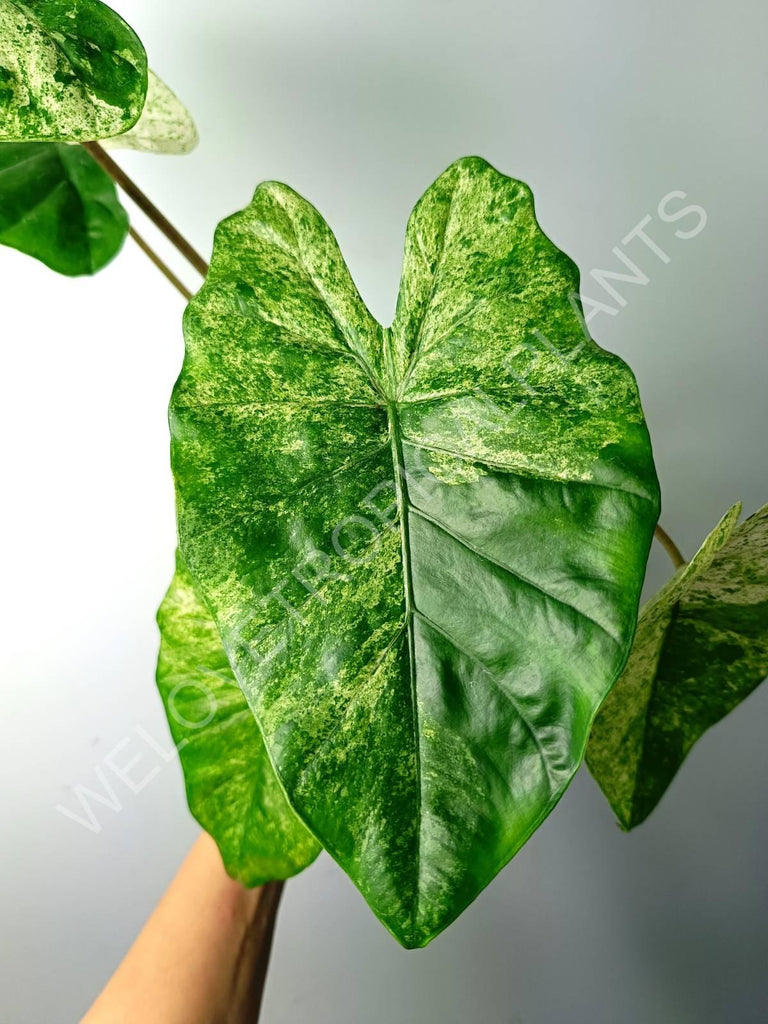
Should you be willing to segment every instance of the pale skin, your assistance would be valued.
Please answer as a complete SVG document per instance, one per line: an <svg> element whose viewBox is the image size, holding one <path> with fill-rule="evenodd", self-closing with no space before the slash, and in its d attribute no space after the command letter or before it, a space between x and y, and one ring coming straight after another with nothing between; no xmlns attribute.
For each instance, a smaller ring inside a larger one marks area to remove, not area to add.
<svg viewBox="0 0 768 1024"><path fill-rule="evenodd" d="M216 844L204 833L194 844L184 863L121 964L80 1024L228 1024L255 1024L258 1018L276 911L283 883L271 883L249 891L226 875Z"/></svg>

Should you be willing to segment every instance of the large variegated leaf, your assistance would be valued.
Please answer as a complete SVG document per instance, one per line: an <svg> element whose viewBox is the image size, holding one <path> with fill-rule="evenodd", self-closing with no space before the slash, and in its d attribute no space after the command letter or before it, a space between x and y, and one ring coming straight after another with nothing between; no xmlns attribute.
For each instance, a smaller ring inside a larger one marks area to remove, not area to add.
<svg viewBox="0 0 768 1024"><path fill-rule="evenodd" d="M321 848L292 811L272 768L254 717L230 669L216 626L181 558L177 556L176 573L157 616L161 634L157 679L172 735L179 751L190 808L195 818L216 840L228 873L250 887L296 874L314 860Z"/></svg>
<svg viewBox="0 0 768 1024"><path fill-rule="evenodd" d="M190 153L198 143L198 133L194 122L188 110L167 85L150 69L146 101L138 122L128 131L109 139L101 140L104 149L130 149L143 152L179 155Z"/></svg>
<svg viewBox="0 0 768 1024"><path fill-rule="evenodd" d="M696 554L642 610L633 647L627 666L604 704L594 724L587 751L587 764L625 830L640 824L656 806L691 749L702 734L746 698L768 674L768 505L739 526L740 504L727 513Z"/></svg>
<svg viewBox="0 0 768 1024"><path fill-rule="evenodd" d="M97 0L0 0L0 140L15 141L93 140L113 136L132 127L138 119L144 103L147 86L147 66L145 50L133 30L111 9Z"/></svg>
<svg viewBox="0 0 768 1024"><path fill-rule="evenodd" d="M19 250L40 260L52 269L67 275L93 274L105 266L121 249L129 228L128 216L118 199L114 184L83 147L57 143L0 143L0 243Z"/></svg>
<svg viewBox="0 0 768 1024"><path fill-rule="evenodd" d="M186 359L171 405L181 549L217 620L230 661L262 728L269 752L294 808L351 877L381 920L405 946L423 945L455 918L528 838L558 801L582 759L591 720L627 657L658 500L651 450L633 376L623 362L583 337L577 301L578 271L539 229L528 188L473 157L454 163L425 194L409 220L397 316L387 330L372 319L355 288L330 230L314 208L282 184L261 185L248 208L219 225L210 276L186 311Z"/></svg>

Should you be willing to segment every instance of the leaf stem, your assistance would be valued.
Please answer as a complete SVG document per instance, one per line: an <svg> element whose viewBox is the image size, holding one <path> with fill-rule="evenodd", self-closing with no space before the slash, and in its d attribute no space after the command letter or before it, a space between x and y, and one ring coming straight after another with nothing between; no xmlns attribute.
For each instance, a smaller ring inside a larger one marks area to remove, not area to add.
<svg viewBox="0 0 768 1024"><path fill-rule="evenodd" d="M208 265L185 238L176 229L135 183L103 149L97 142L85 142L81 144L115 182L136 204L200 274L205 277L208 272Z"/></svg>
<svg viewBox="0 0 768 1024"><path fill-rule="evenodd" d="M249 975L247 984L248 989L244 1007L247 1011L247 1019L255 1023L259 1019L269 963L277 914L284 885L283 881L274 881L262 885L259 891L259 902L247 942L253 951L253 958L248 966Z"/></svg>
<svg viewBox="0 0 768 1024"><path fill-rule="evenodd" d="M655 528L654 534L656 538L666 550L676 569L680 568L687 563L680 550L670 536L658 523Z"/></svg>
<svg viewBox="0 0 768 1024"><path fill-rule="evenodd" d="M130 225L129 233L139 247L148 257L152 262L163 274L166 278L182 295L188 302L191 298L192 294L180 280L162 260L137 231Z"/></svg>

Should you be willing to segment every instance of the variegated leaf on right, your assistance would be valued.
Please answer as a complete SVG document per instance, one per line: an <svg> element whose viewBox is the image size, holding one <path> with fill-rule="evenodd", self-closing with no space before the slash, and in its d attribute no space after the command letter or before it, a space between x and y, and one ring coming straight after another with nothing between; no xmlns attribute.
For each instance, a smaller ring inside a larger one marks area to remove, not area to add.
<svg viewBox="0 0 768 1024"><path fill-rule="evenodd" d="M605 701L593 725L586 756L587 765L626 831L645 820L660 800L696 741L749 695L768 674L768 504L738 526L741 504L737 504L726 514L695 555L641 610L636 636L627 666Z"/></svg>

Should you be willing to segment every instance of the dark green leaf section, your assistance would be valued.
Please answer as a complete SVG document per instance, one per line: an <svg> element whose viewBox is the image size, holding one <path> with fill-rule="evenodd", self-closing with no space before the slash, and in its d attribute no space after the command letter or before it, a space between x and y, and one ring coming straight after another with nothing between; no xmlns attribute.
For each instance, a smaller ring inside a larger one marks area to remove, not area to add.
<svg viewBox="0 0 768 1024"><path fill-rule="evenodd" d="M291 810L273 770L255 719L232 673L214 621L181 558L177 555L176 573L157 616L162 638L156 679L183 768L189 804L195 818L216 840L228 873L249 887L289 877L306 868L320 852L320 846Z"/></svg>
<svg viewBox="0 0 768 1024"><path fill-rule="evenodd" d="M58 143L0 143L0 243L29 254L60 273L72 276L92 274L104 267L120 251L128 231L128 216L118 200L113 182L82 147Z"/></svg>
<svg viewBox="0 0 768 1024"><path fill-rule="evenodd" d="M587 763L625 830L642 823L660 800L696 740L748 696L768 673L768 505L737 527L741 506L737 504L727 513L696 554L641 611L634 645L626 668L606 700L594 724L587 752Z"/></svg>
<svg viewBox="0 0 768 1024"><path fill-rule="evenodd" d="M15 141L93 140L116 135L134 126L141 113L147 90L147 61L143 46L131 28L111 8L95 0L0 0L0 140Z"/></svg>
<svg viewBox="0 0 768 1024"><path fill-rule="evenodd" d="M249 207L219 225L210 275L185 316L186 358L170 409L180 537L184 557L216 617L230 661L261 726L270 754L295 809L351 877L385 925L405 946L422 946L454 919L527 839L559 800L582 758L592 718L627 658L658 501L657 483L635 381L625 364L584 337L579 313L577 268L541 233L528 188L473 157L454 163L427 192L410 217L396 320L388 330L375 323L356 290L332 234L316 210L283 184L262 184Z"/></svg>

